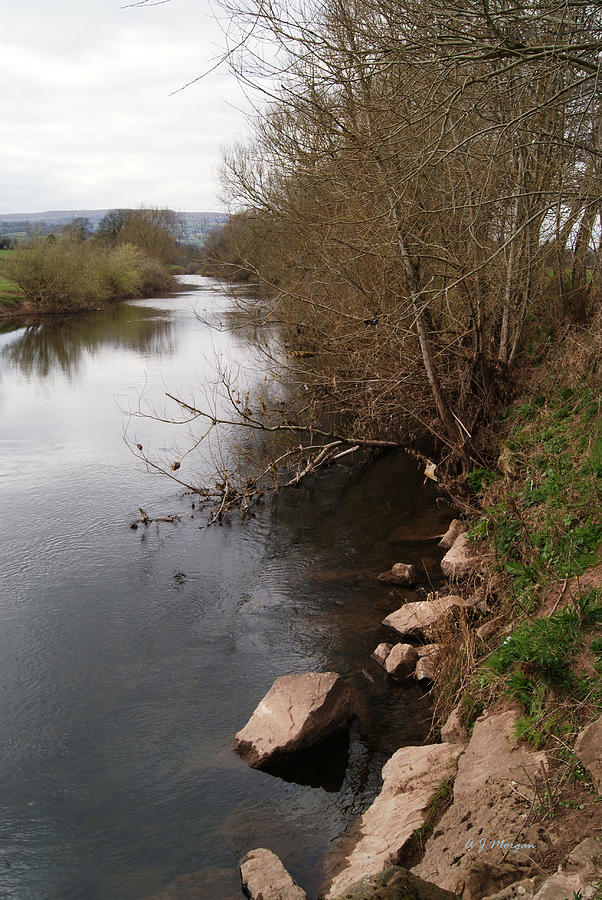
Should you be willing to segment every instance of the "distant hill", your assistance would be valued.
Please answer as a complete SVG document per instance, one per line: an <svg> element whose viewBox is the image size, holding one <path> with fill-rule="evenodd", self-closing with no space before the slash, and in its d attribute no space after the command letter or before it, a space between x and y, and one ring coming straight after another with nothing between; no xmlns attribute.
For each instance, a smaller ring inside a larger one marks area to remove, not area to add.
<svg viewBox="0 0 602 900"><path fill-rule="evenodd" d="M81 209L79 210L55 210L31 213L0 213L0 237L25 237L36 231L47 232L59 226L65 225L76 218L88 219L92 229L95 230L99 222L110 209L91 210ZM216 225L223 223L228 219L227 214L218 212L191 212L187 211L181 213L186 228L186 239L192 242L202 244L207 233Z"/></svg>

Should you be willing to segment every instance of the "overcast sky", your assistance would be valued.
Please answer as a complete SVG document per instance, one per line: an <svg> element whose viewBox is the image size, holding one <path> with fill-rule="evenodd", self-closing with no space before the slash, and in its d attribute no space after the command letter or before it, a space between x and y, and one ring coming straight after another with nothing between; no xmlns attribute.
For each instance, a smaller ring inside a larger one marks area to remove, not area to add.
<svg viewBox="0 0 602 900"><path fill-rule="evenodd" d="M214 19L209 0L174 0L151 8L122 8L127 0L14 0L0 0L0 214L58 209L88 209L158 205L181 210L209 211L222 209L215 176L221 146L245 134L244 99L226 68L173 96L169 94L207 69L223 47L222 34Z"/></svg>

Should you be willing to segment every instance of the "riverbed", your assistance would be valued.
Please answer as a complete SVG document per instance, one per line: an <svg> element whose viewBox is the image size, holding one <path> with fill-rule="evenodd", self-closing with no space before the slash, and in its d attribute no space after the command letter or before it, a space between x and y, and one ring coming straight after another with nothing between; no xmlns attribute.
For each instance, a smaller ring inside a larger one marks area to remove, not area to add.
<svg viewBox="0 0 602 900"><path fill-rule="evenodd" d="M389 637L379 622L404 596L374 577L399 559L425 566L435 583L438 555L432 542L411 539L437 529L442 519L415 460L400 453L386 455L359 474L344 466L266 502L257 517L243 523L235 514L221 526L206 527L207 517L172 481L149 472L128 447L127 441L168 460L186 444L186 429L129 414L162 410L166 389L190 403L216 378L216 363L239 367L249 383L267 376L254 346L245 332L226 328L229 300L212 280L188 275L195 287L169 297L123 303L104 310L15 329L0 335L0 672L0 896L6 900L136 900L152 896L178 878L188 878L206 900L241 898L236 866L241 855L258 845L272 848L313 898L322 876L321 860L335 839L376 794L382 763L398 746L422 740L429 728L429 699L418 685L394 685L369 657L378 642ZM275 678L288 672L335 670L347 678L363 699L361 717L352 730L349 749L280 778L247 768L229 746ZM183 459L178 475L191 481L208 462L203 447ZM132 528L141 507L153 518L179 514L179 520Z"/></svg>

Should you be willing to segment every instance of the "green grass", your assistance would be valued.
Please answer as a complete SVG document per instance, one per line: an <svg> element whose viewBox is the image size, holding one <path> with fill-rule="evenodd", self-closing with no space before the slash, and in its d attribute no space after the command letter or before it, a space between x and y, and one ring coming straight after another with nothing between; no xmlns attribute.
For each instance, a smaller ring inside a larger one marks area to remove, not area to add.
<svg viewBox="0 0 602 900"><path fill-rule="evenodd" d="M579 727L572 717L577 704L586 702L595 704L602 701L602 682L597 672L588 674L579 673L575 666L578 657L587 645L587 637L593 632L600 631L602 624L602 590L591 590L579 598L577 602L547 617L539 618L520 624L483 666L482 683L486 683L492 677L501 677L504 693L519 704L524 714L516 723L516 736L539 747L544 746L549 735L569 734ZM602 638L597 637L590 646L602 646Z"/></svg>
<svg viewBox="0 0 602 900"><path fill-rule="evenodd" d="M602 398L594 368L572 371L569 357L563 367L550 365L547 380L505 415L507 434L502 454L505 475L478 468L469 477L470 493L481 497L482 513L468 534L486 551L495 579L496 601L503 623L514 623L514 629L480 668L464 694L471 707L479 697L505 696L520 706L521 714L516 726L516 736L542 748L552 739L566 747L602 703L602 590L592 590L547 616L536 616L541 603L555 584L552 596L562 597L562 584L602 561Z"/></svg>
<svg viewBox="0 0 602 900"><path fill-rule="evenodd" d="M14 251L0 251L0 306L9 309L17 307L24 298L22 293L16 284L2 273L2 260L10 255Z"/></svg>
<svg viewBox="0 0 602 900"><path fill-rule="evenodd" d="M505 446L505 459L512 472L510 483L492 479L492 473L479 469L472 473L472 489L490 487L490 503L470 533L474 539L487 538L495 553L497 571L513 576L515 596L526 594L528 586L580 574L601 560L602 532L602 453L601 396L584 383L581 388L559 388L518 406L511 415L512 429Z"/></svg>

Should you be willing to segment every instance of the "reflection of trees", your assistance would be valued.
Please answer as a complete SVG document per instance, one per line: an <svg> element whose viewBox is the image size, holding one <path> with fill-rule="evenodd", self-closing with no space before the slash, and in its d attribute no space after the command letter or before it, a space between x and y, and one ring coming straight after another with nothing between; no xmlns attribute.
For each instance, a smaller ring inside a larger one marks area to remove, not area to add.
<svg viewBox="0 0 602 900"><path fill-rule="evenodd" d="M67 375L73 375L85 351L92 354L106 346L121 347L125 346L141 353L152 355L172 355L175 347L172 337L173 320L158 318L159 312L151 307L126 304L120 304L105 310L47 321L28 326L19 338L2 349L0 355L2 359L20 370L26 375L34 374L38 377L47 377L54 369L59 368Z"/></svg>

